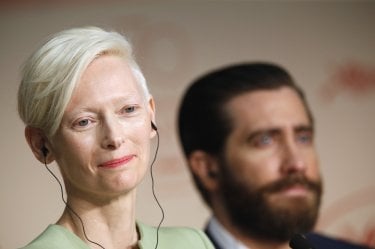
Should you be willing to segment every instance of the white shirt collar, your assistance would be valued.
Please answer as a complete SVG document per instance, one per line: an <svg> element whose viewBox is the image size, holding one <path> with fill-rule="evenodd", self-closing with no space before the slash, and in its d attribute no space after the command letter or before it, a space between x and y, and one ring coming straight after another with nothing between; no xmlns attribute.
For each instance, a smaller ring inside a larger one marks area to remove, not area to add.
<svg viewBox="0 0 375 249"><path fill-rule="evenodd" d="M209 222L207 226L207 230L208 230L210 234L220 247L228 249L251 249L242 243L234 238L218 221L215 217L212 217Z"/></svg>

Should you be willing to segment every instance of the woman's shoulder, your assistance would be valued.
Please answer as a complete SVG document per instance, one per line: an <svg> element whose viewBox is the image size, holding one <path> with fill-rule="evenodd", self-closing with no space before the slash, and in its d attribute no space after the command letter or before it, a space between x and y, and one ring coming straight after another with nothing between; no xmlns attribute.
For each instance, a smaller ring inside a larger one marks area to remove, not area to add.
<svg viewBox="0 0 375 249"><path fill-rule="evenodd" d="M142 249L155 248L156 243L158 243L158 248L161 249L177 248L182 249L189 249L193 248L198 249L200 248L205 249L212 249L214 248L205 233L201 230L189 227L160 227L160 229L138 222L137 226L141 236L141 239L139 244Z"/></svg>
<svg viewBox="0 0 375 249"><path fill-rule="evenodd" d="M48 249L52 248L57 249L64 249L68 248L73 249L89 249L89 247L78 237L63 227L58 225L49 225L42 233L26 246L19 249Z"/></svg>

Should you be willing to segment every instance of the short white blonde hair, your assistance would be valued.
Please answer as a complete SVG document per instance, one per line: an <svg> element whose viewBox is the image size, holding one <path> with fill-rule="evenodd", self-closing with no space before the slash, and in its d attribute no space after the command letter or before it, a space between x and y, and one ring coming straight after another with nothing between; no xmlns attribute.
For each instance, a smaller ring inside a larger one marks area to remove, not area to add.
<svg viewBox="0 0 375 249"><path fill-rule="evenodd" d="M151 97L144 76L134 58L131 45L127 39L122 35L113 31L106 31L97 27L84 27L65 30L54 35L38 49L25 61L22 72L22 78L18 93L18 112L25 125L41 129L48 136L53 136L57 130L61 122L65 110L71 98L73 92L83 73L92 61L102 55L111 54L119 55L127 61L136 80L144 94L146 101Z"/></svg>

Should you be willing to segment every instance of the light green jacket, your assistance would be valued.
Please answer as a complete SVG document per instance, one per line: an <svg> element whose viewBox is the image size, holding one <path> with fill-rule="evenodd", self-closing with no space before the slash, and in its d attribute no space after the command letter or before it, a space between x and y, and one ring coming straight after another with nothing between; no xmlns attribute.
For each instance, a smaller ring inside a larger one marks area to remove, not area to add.
<svg viewBox="0 0 375 249"><path fill-rule="evenodd" d="M210 241L202 231L197 229L182 227L161 227L159 231L158 249L214 249ZM61 226L57 225L49 225L44 232L29 244L21 249L90 249L89 245L83 241L73 233ZM138 230L140 234L140 239L138 242L139 249L154 249L156 244L156 228L137 222Z"/></svg>

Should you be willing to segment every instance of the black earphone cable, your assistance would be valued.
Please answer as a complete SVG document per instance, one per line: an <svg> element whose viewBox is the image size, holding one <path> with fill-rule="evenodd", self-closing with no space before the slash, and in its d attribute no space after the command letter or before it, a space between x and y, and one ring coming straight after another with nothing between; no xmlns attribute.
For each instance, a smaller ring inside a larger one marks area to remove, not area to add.
<svg viewBox="0 0 375 249"><path fill-rule="evenodd" d="M155 127L154 131L155 129L157 136L157 144L155 153L150 168L150 173L152 185L152 193L156 202L159 207L161 211L162 216L160 221L157 227L156 234L156 242L155 249L157 249L159 241L159 232L160 228L165 216L164 211L156 195L155 190L155 185L153 173L153 166L157 156L159 148L159 142L160 138L159 137L159 133L157 129Z"/></svg>
<svg viewBox="0 0 375 249"><path fill-rule="evenodd" d="M159 148L159 138L160 140L158 129L153 129L156 131L157 137L157 144L153 160L152 160L150 168L150 172L152 187L152 193L155 200L161 211L162 215L161 219L156 229L156 242L155 249L157 249L159 241L159 232L161 225L164 220L165 216L164 211L156 195L155 190L155 183L153 173L153 166L156 160ZM69 210L71 212L78 218L82 227L83 232L85 239L91 243L96 245L103 249L105 249L102 245L96 242L89 239L86 233L85 228L83 221L79 215L70 207L65 199L64 194L63 187L60 181L56 175L52 172L47 165L46 159L46 155L44 155L44 164L46 168L53 177L55 178L58 183L60 188L62 201L63 201L65 205Z"/></svg>
<svg viewBox="0 0 375 249"><path fill-rule="evenodd" d="M85 239L91 243L96 245L103 249L105 249L102 245L96 242L89 239L86 233L84 224L81 218L68 204L64 197L64 194L62 185L60 181L56 175L48 168L46 161L46 157L44 157L44 163L46 168L50 173L55 178L58 183L60 187L62 201L63 201L65 205L69 210L71 212L78 218L81 224L83 232Z"/></svg>

